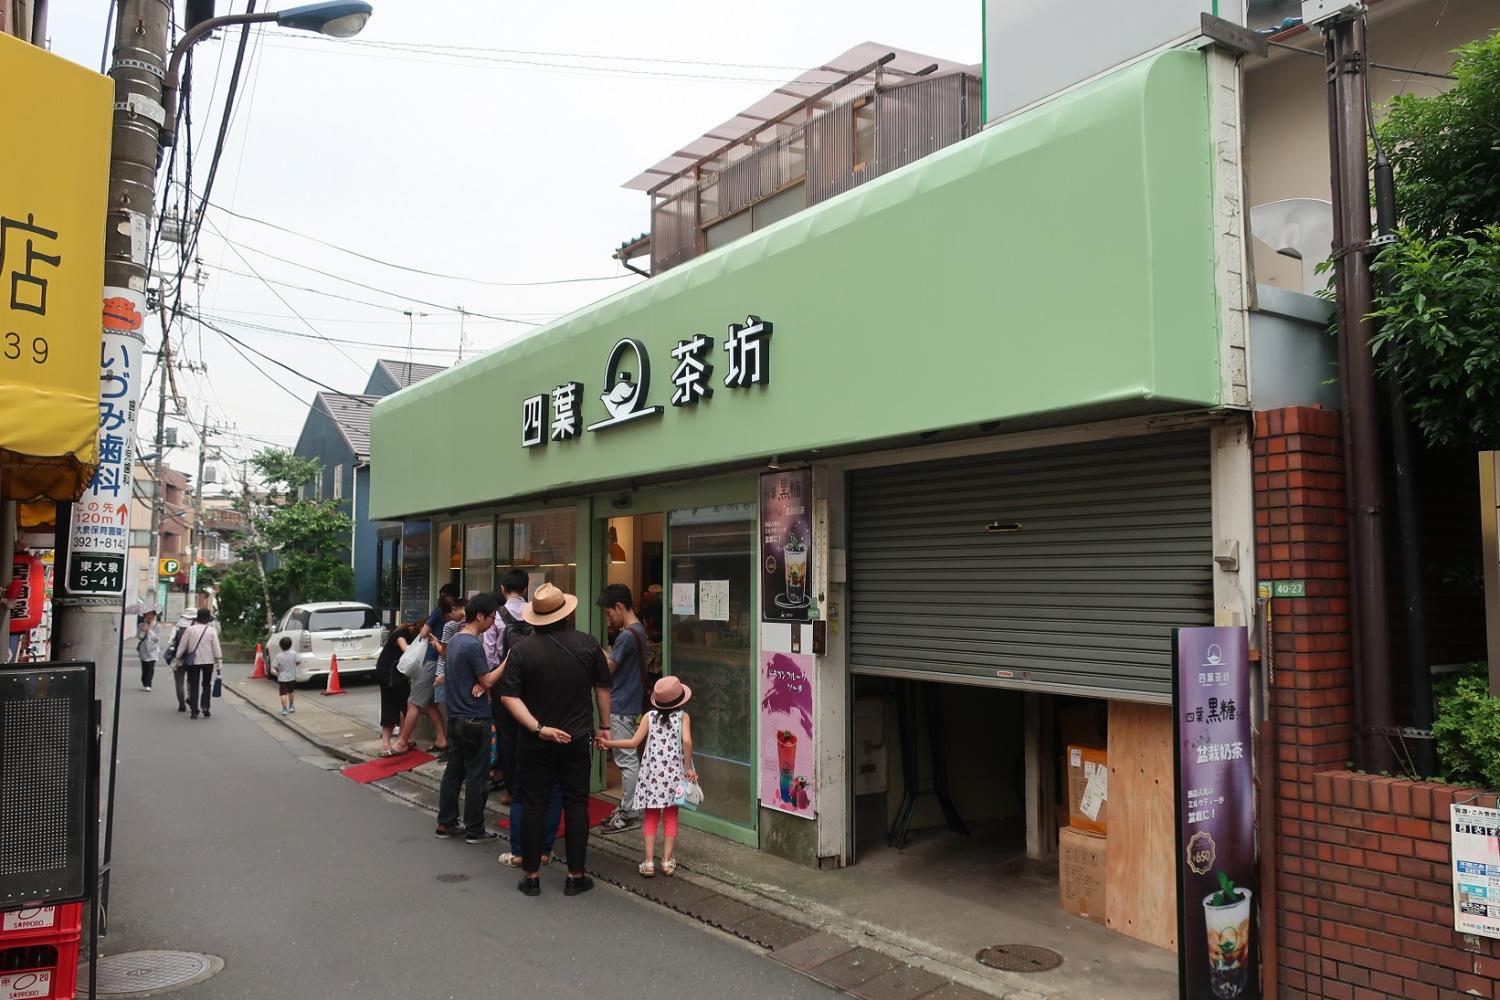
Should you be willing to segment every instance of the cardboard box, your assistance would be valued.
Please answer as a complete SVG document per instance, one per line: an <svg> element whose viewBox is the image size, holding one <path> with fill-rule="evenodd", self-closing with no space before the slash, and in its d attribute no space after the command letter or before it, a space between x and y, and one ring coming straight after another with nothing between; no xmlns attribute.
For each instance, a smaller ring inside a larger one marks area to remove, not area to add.
<svg viewBox="0 0 1500 1000"><path fill-rule="evenodd" d="M1059 882L1061 907L1066 912L1101 924L1105 921L1106 887L1106 838L1070 826L1059 830Z"/></svg>
<svg viewBox="0 0 1500 1000"><path fill-rule="evenodd" d="M1107 787L1108 771L1106 750L1098 747L1071 745L1066 748L1065 761L1068 797L1069 825L1084 831L1107 835Z"/></svg>

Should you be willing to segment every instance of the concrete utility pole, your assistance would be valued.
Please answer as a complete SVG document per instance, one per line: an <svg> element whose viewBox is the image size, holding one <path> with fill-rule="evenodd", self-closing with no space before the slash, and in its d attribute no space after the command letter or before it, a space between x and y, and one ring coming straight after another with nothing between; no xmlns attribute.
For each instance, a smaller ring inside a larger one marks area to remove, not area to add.
<svg viewBox="0 0 1500 1000"><path fill-rule="evenodd" d="M1394 771L1391 656L1386 621L1387 580L1384 550L1384 508L1380 414L1373 356L1368 345L1375 329L1370 318L1373 289L1368 257L1371 232L1370 185L1366 127L1368 72L1363 14L1342 14L1323 24L1327 65L1332 205L1335 225L1334 253L1347 492L1351 608L1353 627L1352 663L1356 702L1356 743L1359 766L1370 771Z"/></svg>
<svg viewBox="0 0 1500 1000"><path fill-rule="evenodd" d="M199 431L197 474L194 481L193 522L189 532L190 545L189 558L189 608L195 607L197 598L198 561L201 553L203 481L205 464L209 451L208 438L217 431L209 427L207 411L205 411Z"/></svg>
<svg viewBox="0 0 1500 1000"><path fill-rule="evenodd" d="M153 216L162 105L162 82L165 74L171 11L167 0L119 0L111 73L116 89L107 215L102 221L105 231L104 285L138 293L143 301L148 276L142 225L148 226ZM60 660L91 660L97 665L96 696L103 705L102 745L110 763L116 758L119 673L122 655L124 590L127 575L122 564L119 576L121 591L117 596L71 596L60 578L55 608L54 656ZM112 815L114 767L104 766L101 787L104 817ZM137 388L129 397L132 433L123 446L131 456L137 445L133 432ZM106 817L103 877L108 885L109 822ZM68 527L59 523L59 538L68 538ZM74 504L70 515L79 518L81 504ZM58 569L60 577L67 571L60 559ZM126 482L127 498L134 487Z"/></svg>

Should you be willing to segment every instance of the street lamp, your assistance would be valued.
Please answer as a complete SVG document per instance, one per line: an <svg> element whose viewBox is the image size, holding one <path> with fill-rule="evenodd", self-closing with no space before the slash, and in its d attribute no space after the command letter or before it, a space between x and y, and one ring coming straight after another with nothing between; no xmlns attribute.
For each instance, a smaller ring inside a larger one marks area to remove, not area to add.
<svg viewBox="0 0 1500 1000"><path fill-rule="evenodd" d="M192 45L216 29L231 25L274 22L282 27L315 32L338 38L348 38L359 33L374 10L369 3L358 0L330 0L294 7L283 11L227 15L211 18L199 23L184 35L172 52L163 86L165 120L160 131L160 144L162 148L170 147L174 141L182 59Z"/></svg>

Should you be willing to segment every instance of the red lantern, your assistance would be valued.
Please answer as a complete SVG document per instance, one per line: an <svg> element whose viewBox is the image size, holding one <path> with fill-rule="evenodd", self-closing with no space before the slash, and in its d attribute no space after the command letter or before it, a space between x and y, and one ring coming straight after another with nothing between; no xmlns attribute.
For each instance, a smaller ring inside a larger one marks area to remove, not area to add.
<svg viewBox="0 0 1500 1000"><path fill-rule="evenodd" d="M11 633L26 632L36 627L42 622L45 596L45 567L40 558L28 553L15 553L13 564L13 576L5 595L12 601L10 628Z"/></svg>

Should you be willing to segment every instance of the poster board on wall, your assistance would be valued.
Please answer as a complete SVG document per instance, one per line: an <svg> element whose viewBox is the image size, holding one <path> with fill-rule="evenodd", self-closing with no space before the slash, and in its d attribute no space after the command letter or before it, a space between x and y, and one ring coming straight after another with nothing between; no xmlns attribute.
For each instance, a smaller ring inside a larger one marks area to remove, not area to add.
<svg viewBox="0 0 1500 1000"><path fill-rule="evenodd" d="M813 565L812 498L812 469L798 469L765 473L761 478L761 570L762 619L768 622L805 622L811 617L812 589L809 571Z"/></svg>
<svg viewBox="0 0 1500 1000"><path fill-rule="evenodd" d="M774 631L787 632L774 626L763 627L759 666L760 715L759 764L759 802L764 807L809 819L815 817L815 659L812 655L779 651L771 647L779 644L769 635Z"/></svg>
<svg viewBox="0 0 1500 1000"><path fill-rule="evenodd" d="M425 620L429 612L432 545L432 525L430 521L404 521L401 552L401 589L400 598L401 618L402 622L420 622Z"/></svg>

